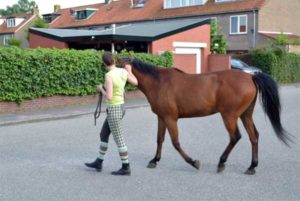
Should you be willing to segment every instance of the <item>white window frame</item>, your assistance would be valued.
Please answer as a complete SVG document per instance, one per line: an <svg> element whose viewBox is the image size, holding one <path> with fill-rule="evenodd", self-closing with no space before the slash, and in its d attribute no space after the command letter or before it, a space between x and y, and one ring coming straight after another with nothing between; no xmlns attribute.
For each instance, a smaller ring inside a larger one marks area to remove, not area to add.
<svg viewBox="0 0 300 201"><path fill-rule="evenodd" d="M239 0L215 0L216 3L231 2L237 1Z"/></svg>
<svg viewBox="0 0 300 201"><path fill-rule="evenodd" d="M14 18L10 18L6 20L7 26L9 28L17 27L16 26L16 19Z"/></svg>
<svg viewBox="0 0 300 201"><path fill-rule="evenodd" d="M4 46L8 46L9 45L8 42L9 39L14 38L14 35L12 34L6 34L4 35L3 36L3 44Z"/></svg>
<svg viewBox="0 0 300 201"><path fill-rule="evenodd" d="M196 4L195 1L197 0L176 0L179 1L179 6L172 6L172 1L175 1L173 0L164 0L164 9L168 9L177 8L183 7L196 6L205 4L208 1L206 0L200 0L201 2L200 4Z"/></svg>
<svg viewBox="0 0 300 201"><path fill-rule="evenodd" d="M248 16L246 15L236 15L234 16L230 16L230 25L229 30L230 28L229 32L230 30L230 35L234 35L247 34L248 32ZM240 32L240 18L242 17L246 17L246 28L245 32ZM233 17L237 17L238 21L237 19L237 28L238 26L237 32L232 32L232 23L231 25L232 21L232 18L235 18Z"/></svg>

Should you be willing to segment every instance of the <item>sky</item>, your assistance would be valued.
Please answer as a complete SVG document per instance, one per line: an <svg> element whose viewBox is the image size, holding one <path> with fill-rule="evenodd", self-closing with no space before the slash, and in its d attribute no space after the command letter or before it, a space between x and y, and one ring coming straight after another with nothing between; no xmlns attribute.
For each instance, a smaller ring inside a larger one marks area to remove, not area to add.
<svg viewBox="0 0 300 201"><path fill-rule="evenodd" d="M98 3L102 3L105 1L103 0L35 0L35 1L39 8L40 12L40 14L43 14L52 13L54 9L54 5L57 4L61 5L61 8L75 7L76 6L86 5ZM17 0L0 0L0 9L5 9L7 5L8 6L12 6L12 5L17 3L19 1Z"/></svg>

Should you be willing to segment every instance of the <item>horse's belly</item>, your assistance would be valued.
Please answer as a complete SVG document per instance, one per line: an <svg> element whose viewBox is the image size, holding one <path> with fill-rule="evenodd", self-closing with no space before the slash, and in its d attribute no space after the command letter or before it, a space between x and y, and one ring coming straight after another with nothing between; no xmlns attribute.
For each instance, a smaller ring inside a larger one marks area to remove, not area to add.
<svg viewBox="0 0 300 201"><path fill-rule="evenodd" d="M181 118L198 117L208 116L214 114L218 112L216 110L205 108L207 109L198 109L188 110L180 111L179 113L179 117Z"/></svg>

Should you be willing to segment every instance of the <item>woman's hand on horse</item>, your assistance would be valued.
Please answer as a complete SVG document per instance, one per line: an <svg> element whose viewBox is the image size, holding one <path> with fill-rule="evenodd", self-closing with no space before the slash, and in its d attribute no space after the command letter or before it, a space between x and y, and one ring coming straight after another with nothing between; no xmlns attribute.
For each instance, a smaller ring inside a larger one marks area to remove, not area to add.
<svg viewBox="0 0 300 201"><path fill-rule="evenodd" d="M132 66L129 64L125 64L125 68L130 74L132 71Z"/></svg>

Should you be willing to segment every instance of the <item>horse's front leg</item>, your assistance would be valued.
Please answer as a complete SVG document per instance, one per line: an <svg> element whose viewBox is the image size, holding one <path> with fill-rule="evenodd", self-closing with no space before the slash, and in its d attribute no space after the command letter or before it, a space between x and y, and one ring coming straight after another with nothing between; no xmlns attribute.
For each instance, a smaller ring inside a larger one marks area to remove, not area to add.
<svg viewBox="0 0 300 201"><path fill-rule="evenodd" d="M166 118L164 121L169 132L172 142L172 143L174 147L180 154L184 159L184 160L195 168L198 169L200 168L200 161L198 160L194 160L186 154L182 148L181 147L179 141L179 136L177 123L177 119L170 118Z"/></svg>
<svg viewBox="0 0 300 201"><path fill-rule="evenodd" d="M164 141L166 129L165 123L163 121L159 116L158 118L158 124L157 141L157 150L155 156L149 163L147 167L150 168L155 168L157 163L160 159L161 157L162 145Z"/></svg>

